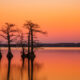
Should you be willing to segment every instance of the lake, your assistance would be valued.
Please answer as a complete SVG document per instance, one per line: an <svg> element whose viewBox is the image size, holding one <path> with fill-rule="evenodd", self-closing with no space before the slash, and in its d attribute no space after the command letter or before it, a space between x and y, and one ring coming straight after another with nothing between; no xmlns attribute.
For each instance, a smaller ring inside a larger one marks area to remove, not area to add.
<svg viewBox="0 0 80 80"><path fill-rule="evenodd" d="M6 48L2 48L2 56L3 56L1 60L0 61L0 80L80 80L80 48L74 47L76 48L69 47L71 48L64 47L66 48L62 47L45 47L47 48L42 48L35 51L36 56L34 60L31 61L26 58L23 60L21 57L21 48L12 48L12 52L14 57L13 57L9 63L8 59L6 57L7 53L7 49ZM33 66L28 66L31 65ZM30 67L30 71L29 69Z"/></svg>

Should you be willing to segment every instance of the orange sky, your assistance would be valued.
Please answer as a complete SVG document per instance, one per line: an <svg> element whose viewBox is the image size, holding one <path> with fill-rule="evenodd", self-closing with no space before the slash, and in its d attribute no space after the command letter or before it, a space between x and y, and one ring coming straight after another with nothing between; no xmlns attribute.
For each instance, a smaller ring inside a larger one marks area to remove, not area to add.
<svg viewBox="0 0 80 80"><path fill-rule="evenodd" d="M49 35L45 36L40 35L40 41L43 42L55 43L62 42L80 42L80 0L0 0L0 26L4 24L5 22L9 22L14 23L19 27L21 27L25 21L26 20L32 20L34 22L38 23L41 27L41 29L43 29L49 33L47 34Z"/></svg>

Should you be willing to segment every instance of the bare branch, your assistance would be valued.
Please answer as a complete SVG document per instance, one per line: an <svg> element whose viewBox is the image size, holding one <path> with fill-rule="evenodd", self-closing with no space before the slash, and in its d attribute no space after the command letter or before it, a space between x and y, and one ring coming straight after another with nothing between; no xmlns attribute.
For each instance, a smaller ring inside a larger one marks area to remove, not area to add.
<svg viewBox="0 0 80 80"><path fill-rule="evenodd" d="M10 30L10 32L18 32L18 30Z"/></svg>
<svg viewBox="0 0 80 80"><path fill-rule="evenodd" d="M8 27L9 25L10 28L15 26L15 24L12 24L6 23L4 24Z"/></svg>
<svg viewBox="0 0 80 80"><path fill-rule="evenodd" d="M5 39L7 39L7 37L3 35L0 34L0 36L4 38Z"/></svg>

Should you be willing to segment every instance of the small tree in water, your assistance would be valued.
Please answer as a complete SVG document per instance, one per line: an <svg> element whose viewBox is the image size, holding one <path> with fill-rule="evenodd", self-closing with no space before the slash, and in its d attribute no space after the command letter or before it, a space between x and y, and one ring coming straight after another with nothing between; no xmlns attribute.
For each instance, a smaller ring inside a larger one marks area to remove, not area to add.
<svg viewBox="0 0 80 80"><path fill-rule="evenodd" d="M20 44L22 48L22 52L21 50L22 56L21 54L22 58L25 58L25 45L27 44L24 44L28 42L23 38L25 38L25 34L24 33L20 31L19 36L20 40L19 38L18 44Z"/></svg>
<svg viewBox="0 0 80 80"><path fill-rule="evenodd" d="M14 33L18 31L15 29L14 28L15 24L13 24L5 23L5 24L1 29L0 31L3 33L1 34L0 35L1 36L6 40L7 40L8 46L8 52L7 56L8 58L12 58L13 56L11 50L11 42L13 42L16 38L17 37Z"/></svg>
<svg viewBox="0 0 80 80"><path fill-rule="evenodd" d="M39 25L34 23L30 21L27 21L24 25L28 30L28 49L30 45L31 47L31 51L30 52L33 56L34 54L34 41L35 43L34 37L34 33L38 32L39 33L45 34L47 33L40 30L40 26Z"/></svg>

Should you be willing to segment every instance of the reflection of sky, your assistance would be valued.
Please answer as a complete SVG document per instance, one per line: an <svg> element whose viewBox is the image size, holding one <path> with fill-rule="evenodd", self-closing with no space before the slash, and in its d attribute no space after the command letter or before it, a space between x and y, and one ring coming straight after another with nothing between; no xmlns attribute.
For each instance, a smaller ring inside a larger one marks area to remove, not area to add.
<svg viewBox="0 0 80 80"><path fill-rule="evenodd" d="M36 57L34 61L34 80L77 80L75 79L80 80L80 53L79 55L80 51L79 52L80 48L43 48L45 49L38 50L36 53ZM28 61L26 58L24 61L24 66L22 69L22 60L20 56L21 55L19 50L22 50L20 49L14 49L16 48L12 49L14 57L13 58L11 61L10 70L11 70L10 73L10 80L19 80L23 78L23 80L28 79L27 76L28 78ZM3 57L0 63L1 64L0 69L0 79L2 80L6 80L7 76L8 62L6 58L5 52L6 51L6 52L7 54L6 48L4 52L3 50L2 53L3 53ZM59 51L60 49L60 53ZM76 52L73 52L74 51Z"/></svg>

